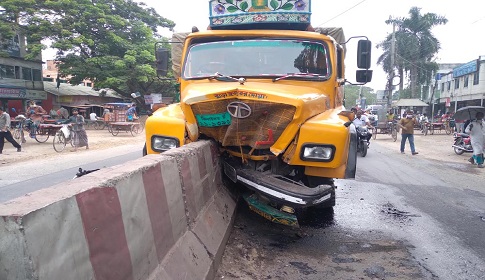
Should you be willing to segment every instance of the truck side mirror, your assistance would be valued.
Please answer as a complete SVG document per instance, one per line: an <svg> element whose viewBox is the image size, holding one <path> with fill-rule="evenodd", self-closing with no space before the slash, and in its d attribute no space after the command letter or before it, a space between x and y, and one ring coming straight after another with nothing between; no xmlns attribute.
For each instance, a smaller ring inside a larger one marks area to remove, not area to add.
<svg viewBox="0 0 485 280"><path fill-rule="evenodd" d="M357 65L359 69L369 69L371 65L371 41L367 40L360 40L358 41L357 60Z"/></svg>
<svg viewBox="0 0 485 280"><path fill-rule="evenodd" d="M366 83L371 82L372 79L372 75L373 71L371 70L357 70L356 73L356 81L359 83Z"/></svg>
<svg viewBox="0 0 485 280"><path fill-rule="evenodd" d="M156 49L156 63L157 75L160 76L165 76L168 74L169 54L169 50L165 48L160 48Z"/></svg>

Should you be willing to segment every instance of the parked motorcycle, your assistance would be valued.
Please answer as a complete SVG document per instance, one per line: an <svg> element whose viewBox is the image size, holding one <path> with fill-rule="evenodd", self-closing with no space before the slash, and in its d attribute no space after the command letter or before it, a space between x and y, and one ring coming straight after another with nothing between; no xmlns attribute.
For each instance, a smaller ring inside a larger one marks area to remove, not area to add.
<svg viewBox="0 0 485 280"><path fill-rule="evenodd" d="M368 128L365 126L360 126L356 128L358 137L358 145L357 150L359 154L363 157L364 157L367 155L368 145L369 147L369 142L367 141L369 133Z"/></svg>
<svg viewBox="0 0 485 280"><path fill-rule="evenodd" d="M473 152L473 151L469 134L463 133L454 133L454 144L451 146L454 148L454 152L458 155L460 155L466 152Z"/></svg>

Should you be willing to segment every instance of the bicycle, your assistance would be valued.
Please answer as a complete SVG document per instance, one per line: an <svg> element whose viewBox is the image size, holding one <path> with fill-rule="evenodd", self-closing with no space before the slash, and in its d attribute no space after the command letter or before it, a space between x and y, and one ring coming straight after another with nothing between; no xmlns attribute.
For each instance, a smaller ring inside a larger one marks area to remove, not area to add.
<svg viewBox="0 0 485 280"><path fill-rule="evenodd" d="M25 135L24 134L25 126L25 122L26 118L22 115L20 115L15 118L15 119L19 121L18 123L13 130L12 136L13 134L14 139L21 141L21 143L26 143Z"/></svg>
<svg viewBox="0 0 485 280"><path fill-rule="evenodd" d="M36 124L35 122L30 119L26 119L25 121L25 125L26 129L29 133L29 136L34 139L39 143L43 143L47 141L50 135L50 129L46 127L42 127L41 123Z"/></svg>
<svg viewBox="0 0 485 280"><path fill-rule="evenodd" d="M56 152L62 152L65 148L66 145L69 144L74 147L74 145L72 141L72 135L70 127L68 124L63 124L61 129L58 130L54 137L53 142L53 147Z"/></svg>

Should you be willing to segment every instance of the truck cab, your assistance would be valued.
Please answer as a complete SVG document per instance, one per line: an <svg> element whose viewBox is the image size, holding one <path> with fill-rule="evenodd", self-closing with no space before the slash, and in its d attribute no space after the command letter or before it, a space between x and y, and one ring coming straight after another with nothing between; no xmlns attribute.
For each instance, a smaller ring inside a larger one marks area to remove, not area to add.
<svg viewBox="0 0 485 280"><path fill-rule="evenodd" d="M297 220L293 213L295 209L311 207L329 208L335 206L335 190L333 178L355 178L357 137L351 121L354 115L344 107L345 63L345 39L341 28L312 28L310 24L310 11L301 9L283 10L271 5L241 7L235 15L233 1L209 1L211 12L223 10L227 13L211 14L211 25L209 30L174 35L172 54L173 70L180 84L181 102L157 110L146 122L146 154L157 154L202 139L213 139L220 147L224 174L232 181L240 183L249 190L245 198L254 211L271 220L290 225L297 225ZM370 40L360 40L358 44L358 61L357 82L364 83L370 81L373 71L369 70L370 60ZM169 51L157 50L158 65L168 65ZM293 15L298 17L298 22L291 22ZM273 21L265 22L270 14ZM168 69L157 69L164 73Z"/></svg>

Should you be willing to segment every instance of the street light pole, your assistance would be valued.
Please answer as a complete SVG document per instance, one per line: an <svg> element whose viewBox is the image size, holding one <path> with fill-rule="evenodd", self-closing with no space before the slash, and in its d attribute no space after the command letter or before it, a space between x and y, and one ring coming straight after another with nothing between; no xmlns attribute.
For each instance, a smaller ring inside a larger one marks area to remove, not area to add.
<svg viewBox="0 0 485 280"><path fill-rule="evenodd" d="M391 72L389 77L388 86L388 95L387 104L388 108L390 108L392 103L392 92L393 88L394 72L394 67L395 61L394 57L395 51L395 23L393 23L393 29L391 43L391 57L390 66Z"/></svg>

